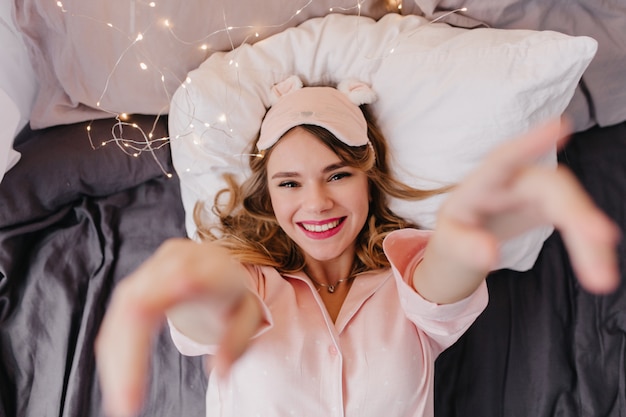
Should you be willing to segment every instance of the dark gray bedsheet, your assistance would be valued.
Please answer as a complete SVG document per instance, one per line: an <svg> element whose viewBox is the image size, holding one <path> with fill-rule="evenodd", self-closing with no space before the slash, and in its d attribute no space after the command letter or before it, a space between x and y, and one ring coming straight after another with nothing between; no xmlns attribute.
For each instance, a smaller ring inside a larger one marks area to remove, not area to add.
<svg viewBox="0 0 626 417"><path fill-rule="evenodd" d="M149 154L136 158L128 157L115 147L91 150L83 123L23 133L18 150L22 152L22 159L0 185L0 416L100 416L100 397L95 375L93 343L113 286L149 256L164 239L185 234L183 212L177 178L166 178ZM145 416L204 416L204 378L200 358L186 358L179 355L165 330L157 342L153 363L155 376L151 386ZM104 119L93 124L94 135L106 135L114 121ZM155 154L165 166L171 168L168 149L164 148ZM139 118L148 128L154 118ZM167 120L159 122L160 132L165 133Z"/></svg>
<svg viewBox="0 0 626 417"><path fill-rule="evenodd" d="M0 183L0 416L102 416L92 344L113 286L153 252L165 238L186 234L177 178L167 179L148 154L132 159L113 147L93 151L88 144L84 123L31 132L24 131L17 146L24 158ZM546 243L534 268L529 272L496 271L489 278L491 304L459 342L438 358L436 374L436 413L437 417L510 416L626 416L626 290L604 298L582 293L575 280L557 232ZM597 201L622 226L626 224L626 123L612 127L592 130L577 135L560 157L571 166ZM199 358L180 357L165 331L156 342L153 375L144 416L204 416L204 388L206 381ZM94 124L94 131L104 135L114 122L105 119ZM167 147L156 153L160 161L171 170ZM622 272L626 270L624 244L620 246ZM148 127L155 119L148 116L137 120ZM162 118L157 127L164 134L167 122Z"/></svg>

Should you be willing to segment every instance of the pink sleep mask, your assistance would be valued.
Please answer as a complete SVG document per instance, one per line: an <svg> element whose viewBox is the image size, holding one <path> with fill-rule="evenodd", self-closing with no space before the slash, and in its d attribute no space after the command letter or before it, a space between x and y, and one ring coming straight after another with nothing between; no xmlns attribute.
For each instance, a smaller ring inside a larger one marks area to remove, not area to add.
<svg viewBox="0 0 626 417"><path fill-rule="evenodd" d="M259 151L266 150L272 146L288 131L293 127L305 124L323 127L347 145L357 147L369 144L367 133L367 123L358 105L373 102L376 98L375 93L365 84L357 81L349 80L339 83L338 88L326 87L302 87L302 83L298 77L293 76L271 88L275 101L265 116L261 126L260 136L257 145Z"/></svg>

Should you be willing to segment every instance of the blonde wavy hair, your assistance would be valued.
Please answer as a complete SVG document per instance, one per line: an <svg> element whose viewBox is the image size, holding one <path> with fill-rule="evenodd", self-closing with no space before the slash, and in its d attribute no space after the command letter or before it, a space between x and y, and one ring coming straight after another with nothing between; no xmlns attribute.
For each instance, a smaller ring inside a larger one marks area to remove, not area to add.
<svg viewBox="0 0 626 417"><path fill-rule="evenodd" d="M196 205L194 215L199 237L203 240L218 240L230 249L242 262L273 267L284 273L293 273L305 268L305 259L299 247L285 234L276 221L270 199L266 174L266 165L273 148L269 148L260 158L253 150L249 161L252 175L240 185L229 175L225 176L227 187L219 192L214 199L212 210L219 218L219 224L204 224L201 217L206 204L200 201ZM421 190L413 188L395 179L389 170L388 151L386 141L376 124L367 105L361 105L368 127L368 136L372 146L351 147L340 141L326 129L312 125L300 126L313 134L338 155L343 163L362 170L367 174L371 198L368 218L356 239L356 253L351 276L365 271L389 267L389 262L383 252L382 243L386 235L395 229L419 227L415 224L393 213L388 206L390 197L412 200L420 200L446 191L451 187L445 187L433 190Z"/></svg>

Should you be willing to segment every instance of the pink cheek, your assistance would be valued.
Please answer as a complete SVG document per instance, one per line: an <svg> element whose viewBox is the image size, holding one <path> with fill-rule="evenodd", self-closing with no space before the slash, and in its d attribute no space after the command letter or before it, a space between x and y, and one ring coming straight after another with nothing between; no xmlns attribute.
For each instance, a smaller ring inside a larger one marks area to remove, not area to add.
<svg viewBox="0 0 626 417"><path fill-rule="evenodd" d="M294 213L293 210L289 209L286 202L282 201L277 201L276 204L272 204L274 215L278 222L282 228L286 223L290 223Z"/></svg>

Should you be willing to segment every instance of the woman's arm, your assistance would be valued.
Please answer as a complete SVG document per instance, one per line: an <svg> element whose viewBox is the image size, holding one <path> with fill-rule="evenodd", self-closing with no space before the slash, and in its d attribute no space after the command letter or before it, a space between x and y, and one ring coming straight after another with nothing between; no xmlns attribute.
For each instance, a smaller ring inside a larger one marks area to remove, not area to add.
<svg viewBox="0 0 626 417"><path fill-rule="evenodd" d="M562 137L561 121L555 120L499 147L451 193L440 209L436 229L428 245L423 259L414 272L413 285L424 298L437 303L451 303L469 296L497 263L499 243L542 224L553 224L562 234L576 273L583 287L592 292L605 293L615 289L619 279L615 247L620 235L619 230L595 205L573 175L563 166L555 170L538 166L534 163L541 155L554 148L557 140Z"/></svg>
<svg viewBox="0 0 626 417"><path fill-rule="evenodd" d="M95 348L104 405L108 415L136 415L141 406L149 367L149 360L153 339L161 327L166 312L172 311L170 319L179 330L198 342L214 342L217 335L212 334L201 317L206 307L200 307L204 301L221 300L219 309L228 321L225 332L220 337L218 352L213 363L219 372L224 372L245 350L250 339L258 329L262 319L261 310L253 295L244 284L248 273L243 265L231 256L228 250L216 243L198 243L185 239L172 239L164 244L132 274L117 285L98 335Z"/></svg>

